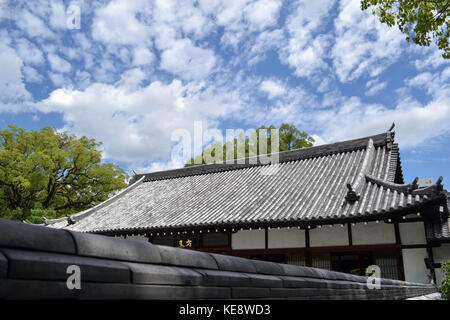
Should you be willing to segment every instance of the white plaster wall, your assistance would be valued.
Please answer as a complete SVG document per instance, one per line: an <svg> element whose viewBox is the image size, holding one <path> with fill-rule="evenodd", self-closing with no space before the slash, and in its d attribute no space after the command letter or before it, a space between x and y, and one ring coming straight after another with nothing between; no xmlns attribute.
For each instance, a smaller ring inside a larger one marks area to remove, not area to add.
<svg viewBox="0 0 450 320"><path fill-rule="evenodd" d="M413 249L402 249L403 262L404 266L405 276L405 280L411 282L425 283L429 283L427 275L429 272L426 268L424 261L425 258L427 258L426 248L417 248Z"/></svg>
<svg viewBox="0 0 450 320"><path fill-rule="evenodd" d="M322 226L322 228L316 228L309 230L310 234L310 247L336 246L342 246L349 245L348 238L348 228L345 224L343 228L339 225L335 225L332 227L326 226Z"/></svg>
<svg viewBox="0 0 450 320"><path fill-rule="evenodd" d="M261 230L240 230L237 232L232 234L232 249L265 249L265 230L263 229Z"/></svg>
<svg viewBox="0 0 450 320"><path fill-rule="evenodd" d="M136 240L148 242L148 237L143 236L139 235L134 235L136 236L127 236L126 239L129 240Z"/></svg>
<svg viewBox="0 0 450 320"><path fill-rule="evenodd" d="M363 223L358 223L353 226L351 226L352 230L352 239L353 245L360 245L383 244L390 244L395 243L395 230L393 224L388 224L381 222L378 223L374 222L368 222L367 225Z"/></svg>
<svg viewBox="0 0 450 320"><path fill-rule="evenodd" d="M295 228L289 228L291 229L283 228L278 229L272 229L268 230L268 248L292 248L305 247L305 231Z"/></svg>
<svg viewBox="0 0 450 320"><path fill-rule="evenodd" d="M450 243L445 243L447 244L442 244L440 245L442 246L433 248L433 256L435 263L441 263L446 262L450 260ZM436 277L437 284L440 285L442 282L442 271L439 267L439 269L435 269Z"/></svg>
<svg viewBox="0 0 450 320"><path fill-rule="evenodd" d="M422 244L426 244L425 232L424 227L424 223L422 222L409 222L407 223L400 223L399 226L401 242L404 245Z"/></svg>

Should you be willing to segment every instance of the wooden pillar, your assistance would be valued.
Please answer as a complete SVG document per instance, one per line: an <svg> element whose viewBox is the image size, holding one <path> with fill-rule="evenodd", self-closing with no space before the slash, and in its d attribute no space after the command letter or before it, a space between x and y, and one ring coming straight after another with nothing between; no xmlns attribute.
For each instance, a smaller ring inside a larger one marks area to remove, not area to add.
<svg viewBox="0 0 450 320"><path fill-rule="evenodd" d="M312 258L310 250L310 238L309 229L305 228L305 260L306 266L311 267L312 267Z"/></svg>
<svg viewBox="0 0 450 320"><path fill-rule="evenodd" d="M351 223L349 223L347 224L348 228L348 245L351 246L353 245L352 240L352 234Z"/></svg>
<svg viewBox="0 0 450 320"><path fill-rule="evenodd" d="M430 273L434 283L436 284L437 282L436 280L435 267L433 254L432 247L431 245L427 244L427 252L429 263Z"/></svg>
<svg viewBox="0 0 450 320"><path fill-rule="evenodd" d="M428 234L427 233L427 228L433 228L436 223L439 224L441 223L440 210L440 206L444 204L436 204L426 208L421 212L424 220L425 231L424 229L427 245L426 249L428 258L428 264L427 266L430 270L430 274L435 284L436 284L435 266L432 248L432 244L430 243ZM444 203L446 203L445 201L444 199Z"/></svg>
<svg viewBox="0 0 450 320"><path fill-rule="evenodd" d="M403 262L402 249L401 239L399 227L399 223L395 221L394 225L396 244L396 249L397 267L397 271L399 280L405 280L404 266Z"/></svg>
<svg viewBox="0 0 450 320"><path fill-rule="evenodd" d="M266 226L265 231L265 248L267 251L268 247L268 238L269 236L268 229Z"/></svg>

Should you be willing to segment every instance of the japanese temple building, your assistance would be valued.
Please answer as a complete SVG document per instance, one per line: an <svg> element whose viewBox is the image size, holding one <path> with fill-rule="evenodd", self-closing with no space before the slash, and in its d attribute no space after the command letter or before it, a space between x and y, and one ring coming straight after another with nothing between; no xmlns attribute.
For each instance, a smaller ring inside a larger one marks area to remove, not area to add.
<svg viewBox="0 0 450 320"><path fill-rule="evenodd" d="M353 140L278 153L278 160L267 155L246 159L244 163L202 165L166 171L135 175L127 188L118 194L93 208L68 217L44 222L50 227L122 237L171 246L180 246L193 249L298 265L303 265L363 275L366 267L375 264L381 268L382 277L426 283L433 279L439 284L441 280L440 263L450 259L449 194L443 189L441 177L436 183L423 187L415 180L408 184L404 183L398 145L394 141L393 129L383 133Z"/></svg>

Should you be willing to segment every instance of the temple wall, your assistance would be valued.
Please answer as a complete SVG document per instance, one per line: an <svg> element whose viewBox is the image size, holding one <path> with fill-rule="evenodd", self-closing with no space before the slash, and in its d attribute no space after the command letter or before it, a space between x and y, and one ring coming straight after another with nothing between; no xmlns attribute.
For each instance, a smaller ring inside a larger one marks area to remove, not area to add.
<svg viewBox="0 0 450 320"><path fill-rule="evenodd" d="M274 263L179 248L172 248L140 241L129 241L118 238L62 230L0 219L0 299L26 300L31 299L72 299L76 300L147 299L181 300L200 299L301 299L328 300L405 299L435 293L437 289L433 286L381 278L381 286L378 291L367 288L368 277L292 265ZM71 290L68 279L76 275L75 282L82 282L80 290ZM245 232L238 236L255 236L259 238L261 233L257 231ZM77 265L80 271L68 271Z"/></svg>
<svg viewBox="0 0 450 320"><path fill-rule="evenodd" d="M429 272L425 265L424 260L427 256L426 248L415 248L413 249L402 249L403 262L404 266L405 277L405 281L408 281L420 283L429 283L427 275Z"/></svg>
<svg viewBox="0 0 450 320"><path fill-rule="evenodd" d="M272 229L268 230L268 249L277 248L301 248L305 247L305 231L294 228L286 229L288 228L283 228L279 229Z"/></svg>
<svg viewBox="0 0 450 320"><path fill-rule="evenodd" d="M423 222L410 222L406 223L401 223L399 224L401 243L405 245L426 244L425 231Z"/></svg>
<svg viewBox="0 0 450 320"><path fill-rule="evenodd" d="M245 249L265 249L265 230L240 230L237 232L232 234L232 249L236 250Z"/></svg>
<svg viewBox="0 0 450 320"><path fill-rule="evenodd" d="M333 227L325 226L321 228L316 228L309 230L310 236L310 246L313 247L338 246L344 246L349 245L348 238L348 228L345 224L343 228L339 225L334 225Z"/></svg>
<svg viewBox="0 0 450 320"><path fill-rule="evenodd" d="M450 260L450 243L445 243L438 247L433 248L433 256L435 263L442 263ZM439 269L435 269L436 277L437 284L440 285L442 281L442 271L439 267Z"/></svg>
<svg viewBox="0 0 450 320"><path fill-rule="evenodd" d="M352 227L352 239L353 245L362 245L385 244L390 244L395 243L395 230L393 224L388 224L381 222L378 223L374 222L369 222L367 225L363 223L358 223Z"/></svg>

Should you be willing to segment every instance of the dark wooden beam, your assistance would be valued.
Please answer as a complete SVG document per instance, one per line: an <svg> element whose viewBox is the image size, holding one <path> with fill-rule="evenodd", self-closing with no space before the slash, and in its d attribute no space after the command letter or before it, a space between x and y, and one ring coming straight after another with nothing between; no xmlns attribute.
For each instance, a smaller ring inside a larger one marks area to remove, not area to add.
<svg viewBox="0 0 450 320"><path fill-rule="evenodd" d="M312 265L312 257L310 249L310 235L309 230L307 227L305 230L305 265L311 267Z"/></svg>
<svg viewBox="0 0 450 320"><path fill-rule="evenodd" d="M399 223L395 221L394 226L395 235L396 243L396 249L397 267L397 271L399 280L405 280L404 266L402 252L402 248L401 237L399 227Z"/></svg>
<svg viewBox="0 0 450 320"><path fill-rule="evenodd" d="M349 246L352 246L353 245L352 238L352 234L351 223L349 223L347 224L348 228L348 242Z"/></svg>
<svg viewBox="0 0 450 320"><path fill-rule="evenodd" d="M265 228L265 248L267 251L268 247L268 239L269 235L268 228Z"/></svg>

